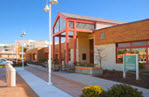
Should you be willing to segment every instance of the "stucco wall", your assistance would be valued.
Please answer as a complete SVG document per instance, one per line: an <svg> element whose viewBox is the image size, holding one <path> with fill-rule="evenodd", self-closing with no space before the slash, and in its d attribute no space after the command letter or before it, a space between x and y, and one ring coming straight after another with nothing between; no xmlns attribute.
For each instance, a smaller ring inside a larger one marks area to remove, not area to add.
<svg viewBox="0 0 149 97"><path fill-rule="evenodd" d="M111 26L113 25L105 24L96 23L96 30L99 29Z"/></svg>
<svg viewBox="0 0 149 97"><path fill-rule="evenodd" d="M89 41L88 34L86 33L80 33L82 32L78 33L78 43L77 41L78 45L78 52L79 56L78 54L78 60L79 58L78 62L87 63L89 63ZM86 54L86 60L82 60L82 54Z"/></svg>
<svg viewBox="0 0 149 97"><path fill-rule="evenodd" d="M102 62L101 60L102 64L103 65L101 65L103 69L116 70L122 71L123 69L123 64L116 64L116 55L115 48L115 44L108 44L104 45L95 45L94 52L95 50L94 55L94 60L95 64L99 64L100 63L98 59L98 54L99 56L98 51L97 49L101 49L101 55L103 58Z"/></svg>

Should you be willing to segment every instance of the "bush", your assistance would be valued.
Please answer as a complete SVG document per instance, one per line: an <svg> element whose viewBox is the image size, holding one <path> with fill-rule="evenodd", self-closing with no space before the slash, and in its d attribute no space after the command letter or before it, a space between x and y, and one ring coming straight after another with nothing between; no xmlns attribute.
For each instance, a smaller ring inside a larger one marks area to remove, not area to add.
<svg viewBox="0 0 149 97"><path fill-rule="evenodd" d="M107 97L143 97L142 92L138 92L138 90L128 85L124 84L116 84L115 86L114 84L112 88L111 86L111 89L106 92L105 95Z"/></svg>
<svg viewBox="0 0 149 97"><path fill-rule="evenodd" d="M142 63L139 63L139 69L143 69L144 67Z"/></svg>
<svg viewBox="0 0 149 97"><path fill-rule="evenodd" d="M22 67L22 63L16 63L12 65L15 67ZM24 62L24 66L27 66L27 64L28 63Z"/></svg>
<svg viewBox="0 0 149 97"><path fill-rule="evenodd" d="M41 62L49 61L48 60L48 58L42 58L38 60Z"/></svg>
<svg viewBox="0 0 149 97"><path fill-rule="evenodd" d="M86 86L88 87L84 87L82 91L83 91L83 94L79 97L100 97L98 96L102 95L103 91L102 87L98 86Z"/></svg>

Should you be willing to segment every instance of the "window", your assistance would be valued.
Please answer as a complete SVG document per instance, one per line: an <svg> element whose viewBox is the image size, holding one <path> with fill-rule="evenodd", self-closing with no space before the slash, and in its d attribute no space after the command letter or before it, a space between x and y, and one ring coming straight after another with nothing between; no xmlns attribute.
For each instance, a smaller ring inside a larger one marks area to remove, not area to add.
<svg viewBox="0 0 149 97"><path fill-rule="evenodd" d="M148 64L149 62L149 45L147 45L147 41L141 41L139 42L122 43L118 43L116 49L117 53L116 58L116 62L119 63L123 63L123 54L138 54L139 59L139 63L143 63Z"/></svg>
<svg viewBox="0 0 149 97"><path fill-rule="evenodd" d="M134 42L133 41L132 46L145 46L146 44L146 42Z"/></svg>
<svg viewBox="0 0 149 97"><path fill-rule="evenodd" d="M77 27L76 28L80 29L93 30L95 29L94 24L90 24L82 23L77 23Z"/></svg>
<svg viewBox="0 0 149 97"><path fill-rule="evenodd" d="M101 33L100 38L101 39L105 39L105 33Z"/></svg>
<svg viewBox="0 0 149 97"><path fill-rule="evenodd" d="M86 60L86 54L82 54L82 60Z"/></svg>
<svg viewBox="0 0 149 97"><path fill-rule="evenodd" d="M60 17L57 21L54 28L54 33L56 33L64 29L65 29L66 23L64 19Z"/></svg>
<svg viewBox="0 0 149 97"><path fill-rule="evenodd" d="M70 20L69 24L69 28L74 28L74 22L71 22Z"/></svg>
<svg viewBox="0 0 149 97"><path fill-rule="evenodd" d="M131 48L131 53L134 54L138 54L139 56L139 63L146 63L146 48L133 48L132 50Z"/></svg>
<svg viewBox="0 0 149 97"><path fill-rule="evenodd" d="M120 43L119 42L118 47L125 47L130 46L130 43Z"/></svg>
<svg viewBox="0 0 149 97"><path fill-rule="evenodd" d="M36 60L36 54L34 52L33 56L33 60Z"/></svg>
<svg viewBox="0 0 149 97"><path fill-rule="evenodd" d="M64 19L60 17L60 31L64 29L65 29L65 24L66 26L65 21Z"/></svg>
<svg viewBox="0 0 149 97"><path fill-rule="evenodd" d="M49 53L45 53L45 58L48 58Z"/></svg>
<svg viewBox="0 0 149 97"><path fill-rule="evenodd" d="M117 61L118 63L122 63L123 61L123 54L129 54L130 53L130 49L117 49Z"/></svg>

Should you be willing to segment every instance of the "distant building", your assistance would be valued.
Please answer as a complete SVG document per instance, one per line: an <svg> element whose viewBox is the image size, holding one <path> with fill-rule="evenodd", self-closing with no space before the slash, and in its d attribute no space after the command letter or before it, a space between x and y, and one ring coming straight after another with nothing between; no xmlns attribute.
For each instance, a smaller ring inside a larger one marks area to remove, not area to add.
<svg viewBox="0 0 149 97"><path fill-rule="evenodd" d="M27 49L32 49L42 47L48 47L49 43L48 41L44 40L37 40L39 41L31 40L24 40L24 47ZM21 46L22 46L23 41L21 40L16 40L15 43L16 45Z"/></svg>
<svg viewBox="0 0 149 97"><path fill-rule="evenodd" d="M15 44L0 44L0 58L16 59L20 59L21 61L22 54L21 49L18 48L22 47L22 45L23 41L21 40L17 40L16 39ZM24 47L27 49L32 49L42 47L48 47L49 43L48 41L44 40L37 40L39 41L31 40L24 40Z"/></svg>

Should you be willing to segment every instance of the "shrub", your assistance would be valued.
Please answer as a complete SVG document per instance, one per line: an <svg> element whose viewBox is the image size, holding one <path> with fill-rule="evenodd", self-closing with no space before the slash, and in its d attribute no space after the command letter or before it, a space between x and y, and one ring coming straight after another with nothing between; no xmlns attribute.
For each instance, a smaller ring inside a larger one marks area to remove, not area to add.
<svg viewBox="0 0 149 97"><path fill-rule="evenodd" d="M112 88L111 86L111 89L106 92L105 95L107 97L143 97L142 92L140 92L136 89L128 85L124 84L116 84L115 86L114 84Z"/></svg>
<svg viewBox="0 0 149 97"><path fill-rule="evenodd" d="M41 62L49 61L48 60L48 58L42 58L38 60Z"/></svg>
<svg viewBox="0 0 149 97"><path fill-rule="evenodd" d="M16 63L12 65L15 67L22 67L22 63ZM28 63L24 62L24 66L27 66L27 64Z"/></svg>
<svg viewBox="0 0 149 97"><path fill-rule="evenodd" d="M144 67L142 63L139 63L139 69L143 69Z"/></svg>
<svg viewBox="0 0 149 97"><path fill-rule="evenodd" d="M86 86L88 87L84 87L82 91L83 91L83 94L79 97L100 97L98 96L102 95L103 91L102 87L98 86Z"/></svg>

